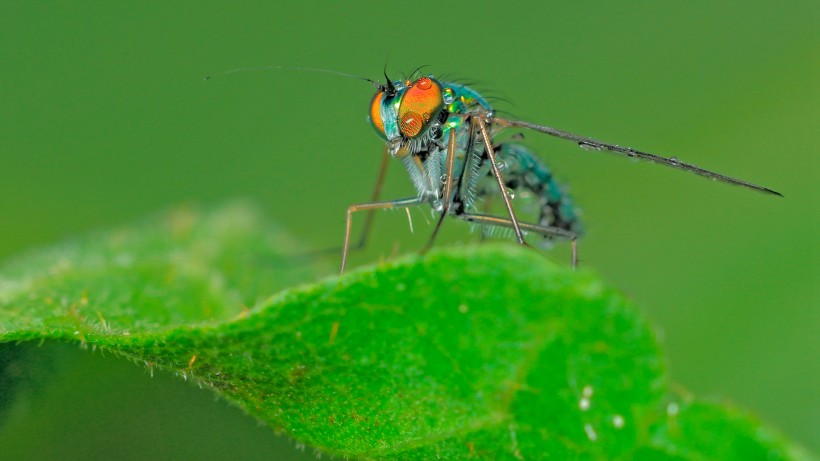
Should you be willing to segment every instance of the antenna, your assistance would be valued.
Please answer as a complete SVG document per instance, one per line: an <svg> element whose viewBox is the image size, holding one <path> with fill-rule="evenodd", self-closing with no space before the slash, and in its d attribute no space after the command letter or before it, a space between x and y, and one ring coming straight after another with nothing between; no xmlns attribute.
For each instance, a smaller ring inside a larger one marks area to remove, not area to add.
<svg viewBox="0 0 820 461"><path fill-rule="evenodd" d="M258 71L281 70L291 70L331 74L366 81L372 84L381 91L386 90L385 86L371 79L352 74L328 69L297 66L284 66L272 65L265 66L238 68L206 76L203 79L207 81L232 74Z"/></svg>

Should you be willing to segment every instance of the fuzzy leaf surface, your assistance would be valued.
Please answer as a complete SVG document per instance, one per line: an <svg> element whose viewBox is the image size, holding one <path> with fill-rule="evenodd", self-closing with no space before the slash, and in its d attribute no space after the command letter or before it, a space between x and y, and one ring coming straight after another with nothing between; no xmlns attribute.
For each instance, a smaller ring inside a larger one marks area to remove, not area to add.
<svg viewBox="0 0 820 461"><path fill-rule="evenodd" d="M652 331L634 306L591 274L560 268L536 252L509 245L451 249L370 268L265 296L311 278L323 268L310 257L294 255L294 243L247 205L230 205L212 211L180 210L131 227L77 240L20 257L0 267L0 342L46 339L69 341L112 352L149 367L170 371L214 390L271 427L327 453L367 459L628 459L639 456L649 459L752 459L745 454L787 453L779 440L756 436L745 425L720 424L721 418L736 422L738 417L717 407L710 413L687 411L687 424L710 423L723 434L737 427L752 435L741 440L758 451L741 450L735 458L721 444L725 437L707 437L701 432L675 433L662 424L666 394L663 360Z"/></svg>

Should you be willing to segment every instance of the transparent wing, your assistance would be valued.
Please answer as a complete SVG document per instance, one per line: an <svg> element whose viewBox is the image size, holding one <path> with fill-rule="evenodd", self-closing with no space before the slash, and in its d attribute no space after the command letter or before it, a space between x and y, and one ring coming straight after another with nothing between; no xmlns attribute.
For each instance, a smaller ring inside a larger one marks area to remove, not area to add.
<svg viewBox="0 0 820 461"><path fill-rule="evenodd" d="M519 127L526 128L560 138L576 142L579 146L588 150L599 151L609 151L623 154L630 157L642 159L674 168L687 171L715 180L748 188L754 190L779 196L783 195L771 189L704 169L688 163L683 162L674 157L669 158L650 153L639 151L632 148L615 145L554 128L535 124L526 121L512 120L494 117L490 122L503 127Z"/></svg>

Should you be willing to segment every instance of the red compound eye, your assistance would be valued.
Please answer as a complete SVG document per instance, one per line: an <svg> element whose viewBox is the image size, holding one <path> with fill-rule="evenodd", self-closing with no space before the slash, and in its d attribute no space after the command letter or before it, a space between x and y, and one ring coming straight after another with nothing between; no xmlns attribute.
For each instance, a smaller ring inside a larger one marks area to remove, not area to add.
<svg viewBox="0 0 820 461"><path fill-rule="evenodd" d="M422 77L413 83L406 91L402 97L398 112L400 124L399 128L404 136L412 138L418 136L431 122L443 107L442 92L440 84L432 78Z"/></svg>

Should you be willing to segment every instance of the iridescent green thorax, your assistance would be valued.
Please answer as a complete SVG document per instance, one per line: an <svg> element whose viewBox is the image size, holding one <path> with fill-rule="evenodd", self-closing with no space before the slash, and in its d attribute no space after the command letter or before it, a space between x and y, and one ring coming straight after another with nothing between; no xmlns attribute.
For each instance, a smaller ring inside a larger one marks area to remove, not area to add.
<svg viewBox="0 0 820 461"><path fill-rule="evenodd" d="M482 109L486 111L491 109L489 104L479 93L467 86L456 83L443 83L445 88L444 93L444 100L445 106L450 113L467 113L474 112L478 109ZM451 91L447 91L449 88Z"/></svg>
<svg viewBox="0 0 820 461"><path fill-rule="evenodd" d="M479 110L488 111L492 110L489 103L477 92L467 86L456 83L449 82L444 84L444 97L445 109L451 114L465 114L475 112ZM449 117L444 126L448 129L460 129L466 120L462 117Z"/></svg>

